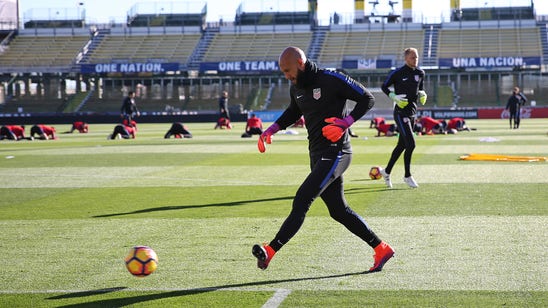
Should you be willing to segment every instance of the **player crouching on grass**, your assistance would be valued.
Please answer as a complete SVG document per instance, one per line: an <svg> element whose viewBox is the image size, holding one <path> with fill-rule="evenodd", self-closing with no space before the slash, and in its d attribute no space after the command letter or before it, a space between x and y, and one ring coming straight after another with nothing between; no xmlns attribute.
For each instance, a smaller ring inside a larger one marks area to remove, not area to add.
<svg viewBox="0 0 548 308"><path fill-rule="evenodd" d="M382 133L385 136L389 137L394 135L398 132L396 124L389 124L382 122L384 123L376 125L377 133L377 137L380 137Z"/></svg>
<svg viewBox="0 0 548 308"><path fill-rule="evenodd" d="M48 126L39 124L40 125L35 125L31 127L30 134L33 139L36 134L38 136L37 139L43 140L58 139L55 135L56 130L55 127Z"/></svg>
<svg viewBox="0 0 548 308"><path fill-rule="evenodd" d="M456 134L457 132L464 131L469 131L473 130L466 125L466 121L462 118L454 117L456 118L452 118L447 122L446 127L446 131L450 134Z"/></svg>
<svg viewBox="0 0 548 308"><path fill-rule="evenodd" d="M247 138L252 136L253 135L261 135L263 132L263 124L261 119L254 114L251 114L249 118L246 123L246 125L245 132L240 136L243 138Z"/></svg>
<svg viewBox="0 0 548 308"><path fill-rule="evenodd" d="M344 196L343 174L350 165L352 154L348 128L374 106L374 97L363 85L342 72L318 68L314 62L308 61L302 49L295 47L287 47L279 57L279 66L286 79L291 82L289 106L275 122L260 135L258 142L258 148L261 153L266 151L265 142L270 145L273 134L292 125L303 115L305 120L309 143L310 173L298 189L293 200L291 211L275 236L268 244L252 246L252 253L257 259L257 266L261 269L266 269L273 257L300 229L307 213L314 200L319 197L324 201L332 218L344 226L374 249L374 263L369 272L381 271L384 265L394 255L394 250L374 233L363 218L351 209ZM346 108L347 99L357 103L351 111Z"/></svg>
<svg viewBox="0 0 548 308"><path fill-rule="evenodd" d="M79 121L75 121L77 122L73 122L72 126L70 131L63 132L66 134L71 133L72 133L76 130L78 130L80 134L81 133L88 133L89 125L85 122Z"/></svg>
<svg viewBox="0 0 548 308"><path fill-rule="evenodd" d="M421 124L422 128L422 134L430 135L439 134L446 134L445 126L444 125L443 121L439 120L436 120L430 117L427 116L417 117L418 122Z"/></svg>
<svg viewBox="0 0 548 308"><path fill-rule="evenodd" d="M24 139L29 140L33 140L33 137L25 137L24 130L25 130L25 126L24 125L18 126L20 125L5 125L0 128L0 140L6 139L10 140L14 140L18 141Z"/></svg>
<svg viewBox="0 0 548 308"><path fill-rule="evenodd" d="M179 122L174 122L171 127L166 133L164 136L165 139L169 139L172 136L177 139L183 138L192 138L192 134L190 133L186 127L186 126Z"/></svg>
<svg viewBox="0 0 548 308"><path fill-rule="evenodd" d="M115 127L112 134L109 135L107 139L111 139L111 140L123 138L124 139L135 139L136 137L137 127L135 126L119 124L115 126Z"/></svg>

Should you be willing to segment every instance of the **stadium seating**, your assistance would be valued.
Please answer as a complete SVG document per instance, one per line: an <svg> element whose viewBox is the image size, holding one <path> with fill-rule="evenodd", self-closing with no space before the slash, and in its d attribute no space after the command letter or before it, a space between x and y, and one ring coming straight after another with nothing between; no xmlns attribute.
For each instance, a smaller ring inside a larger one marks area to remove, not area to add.
<svg viewBox="0 0 548 308"><path fill-rule="evenodd" d="M164 35L107 35L90 57L89 63L108 63L119 60L130 62L141 62L153 59L169 62L179 62L184 64L188 62L190 57L200 38L200 34L168 34Z"/></svg>
<svg viewBox="0 0 548 308"><path fill-rule="evenodd" d="M220 33L215 36L209 46L204 56L203 62L238 61L269 60L277 60L281 51L286 47L292 45L299 46L304 50L308 50L312 35L310 32L286 32L288 33L277 32L263 33L257 32L255 33Z"/></svg>
<svg viewBox="0 0 548 308"><path fill-rule="evenodd" d="M203 29L196 27L114 27L94 37L93 44L86 45L90 40L89 29L31 29L20 31L0 54L0 66L4 73L2 77L8 90L4 111L11 111L20 106L26 111L57 111L67 97L66 93L59 94L58 87L50 82L33 80L27 89L41 82L42 89L48 88L48 92L43 95L20 93L11 86L17 82L25 84L29 77L16 77L13 73L31 74L35 73L72 73L67 77L73 82L80 71L79 64L158 62L180 63L182 72L189 68L189 77L194 78L201 62L248 61L276 61L284 48L290 45L299 46L322 67L340 68L343 60L391 60L392 66L403 65L403 50L407 47L417 47L421 53L428 40L428 25L416 23L396 24L368 24L334 25L311 29L310 25L228 25ZM547 26L537 24L535 20L503 21L468 21L445 23L436 25L435 37L428 69L434 69L440 58L495 57L540 57L546 61L548 53L548 42L543 50L542 39ZM122 86L131 86L143 82L148 92L139 105L145 111L164 111L167 105L194 110L216 109L216 96L219 92L219 85L231 87L230 81L210 80L204 83L197 82L180 94L179 87L187 86L188 76L176 76L172 86L169 76L159 76L163 81L157 84L148 78L149 74L142 74L139 81L125 82L134 76L105 76L104 82L112 82L99 95L95 95L81 111L98 112L118 112L123 97L120 90ZM264 103L267 89L271 89L268 98L269 109L282 109L288 104L287 90L289 85L277 71L267 76L251 76L247 81L246 88L232 98L231 104L248 104L248 96L256 100L255 107L260 108ZM457 90L461 100L471 104L500 104L500 98L485 97L485 101L481 101L472 94L480 88L491 93L499 93L500 89L496 82L484 82L481 77L471 76L467 85ZM379 81L385 77L386 69L350 72L361 79L370 87L379 87ZM85 45L89 51L81 62L75 62L78 54ZM434 85L435 81L429 81L433 87L448 86L446 82ZM377 90L379 102L386 96ZM164 87L156 91L150 90L154 86ZM252 90L262 94L253 97ZM262 77L270 78L266 83L263 78L255 84ZM153 92L162 94L154 97ZM447 99L445 107L451 103ZM52 79L59 79L56 74Z"/></svg>
<svg viewBox="0 0 548 308"><path fill-rule="evenodd" d="M13 68L38 68L42 71L54 68L62 68L69 69L78 53L87 42L90 36L35 36L19 35L14 38L9 47L0 57L0 67L7 71Z"/></svg>
<svg viewBox="0 0 548 308"><path fill-rule="evenodd" d="M540 33L538 27L532 26L531 27L493 28L471 28L449 29L441 29L439 33L439 47L438 54L439 58L484 57L511 56L523 57L542 55L542 48L540 38Z"/></svg>
<svg viewBox="0 0 548 308"><path fill-rule="evenodd" d="M342 31L332 31L328 32L324 41L318 61L322 66L335 67L339 67L341 62L345 59L375 59L380 57L391 58L398 63L403 62L403 51L406 47L419 46L423 46L424 34L424 30L418 29L404 31L398 30L388 30L354 31L350 32Z"/></svg>

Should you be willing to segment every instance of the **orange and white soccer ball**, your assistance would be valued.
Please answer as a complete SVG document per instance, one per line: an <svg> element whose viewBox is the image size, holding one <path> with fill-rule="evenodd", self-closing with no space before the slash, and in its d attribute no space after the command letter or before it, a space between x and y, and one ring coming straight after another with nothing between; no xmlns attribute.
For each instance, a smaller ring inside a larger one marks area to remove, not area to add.
<svg viewBox="0 0 548 308"><path fill-rule="evenodd" d="M381 169L381 168L377 166L372 166L370 170L369 175L372 180L377 180L381 178L382 178Z"/></svg>
<svg viewBox="0 0 548 308"><path fill-rule="evenodd" d="M155 251L151 248L147 246L136 246L131 248L128 254L126 255L125 260L126 267L131 274L138 277L144 277L149 275L157 269L158 265L158 257Z"/></svg>

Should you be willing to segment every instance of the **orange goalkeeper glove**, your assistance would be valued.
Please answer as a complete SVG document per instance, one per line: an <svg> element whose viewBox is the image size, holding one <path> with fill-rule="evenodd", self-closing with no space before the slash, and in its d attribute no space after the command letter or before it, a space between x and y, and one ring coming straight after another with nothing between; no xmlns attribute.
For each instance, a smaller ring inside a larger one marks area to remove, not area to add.
<svg viewBox="0 0 548 308"><path fill-rule="evenodd" d="M322 135L332 142L337 142L343 135L348 128L354 123L354 119L350 115L342 119L334 117L324 119L325 123L330 123L322 128Z"/></svg>
<svg viewBox="0 0 548 308"><path fill-rule="evenodd" d="M271 136L277 132L278 132L280 128L278 124L277 123L273 123L270 127L265 130L260 136L258 140L258 146L259 152L264 153L266 150L265 141L267 144L271 144Z"/></svg>

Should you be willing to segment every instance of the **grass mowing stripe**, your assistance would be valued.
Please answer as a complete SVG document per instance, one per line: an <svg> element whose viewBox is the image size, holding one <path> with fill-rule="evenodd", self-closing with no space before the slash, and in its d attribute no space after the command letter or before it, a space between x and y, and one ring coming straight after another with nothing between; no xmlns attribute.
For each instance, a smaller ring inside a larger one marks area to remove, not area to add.
<svg viewBox="0 0 548 308"><path fill-rule="evenodd" d="M70 219L101 218L140 219L147 218L190 218L285 217L290 210L292 200L296 189L294 186L259 186L196 186L179 188L169 187L147 187L131 188L109 187L71 189L67 188L31 189L0 189L0 220ZM388 189L381 183L374 185L362 185L359 181L354 184L346 184L346 198L353 209L367 217L378 216L472 216L484 215L505 216L548 216L548 207L546 207L546 184L433 184L421 184L419 189L410 189L401 184L395 184L394 189ZM317 200L310 209L308 216L330 216L321 200Z"/></svg>
<svg viewBox="0 0 548 308"><path fill-rule="evenodd" d="M0 226L4 239L1 244L5 259L11 262L0 274L0 291L92 290L119 287L145 291L160 289L212 289L267 290L278 288L294 290L361 290L366 284L369 289L388 290L447 290L548 291L548 224L545 216L521 216L507 217L481 216L459 217L428 216L424 217L372 217L367 221L379 235L394 246L396 254L381 273L363 274L373 263L372 249L328 217L308 217L300 233L278 253L266 271L259 271L250 252L252 244L272 238L283 218L165 219L136 219L1 221ZM150 245L159 254L160 264L158 271L145 279L134 278L125 270L122 259L133 244Z"/></svg>
<svg viewBox="0 0 548 308"><path fill-rule="evenodd" d="M546 307L548 303L548 292L522 291L509 292L505 291L457 291L445 290L439 291L405 290L383 291L385 290L333 291L318 290L314 291L299 291L292 291L291 296L286 298L280 307L434 307ZM4 295L0 296L3 306L8 307L152 307L217 307L221 308L232 307L259 307L273 294L270 292L248 291L236 291L220 292L193 290L177 290L158 293L157 291L143 292L130 292L123 290L104 293L91 291L83 292L65 292L57 294L26 294Z"/></svg>
<svg viewBox="0 0 548 308"><path fill-rule="evenodd" d="M55 188L100 187L105 186L126 187L177 186L181 187L200 186L235 185L239 186L256 185L280 185L280 179L284 179L282 184L298 186L306 176L309 171L308 166L304 165L261 166L259 171L257 166L154 166L128 167L70 167L0 168L0 187L9 188ZM415 178L419 184L438 183L548 183L548 163L504 163L461 162L453 164L442 165L414 164L412 170ZM360 164L354 163L345 174L345 181L349 182L358 181L364 185L381 183L383 181L371 181L368 177L369 168L375 164ZM397 163L392 172L393 184L402 183L403 173L403 166ZM494 169L493 165L500 166Z"/></svg>

